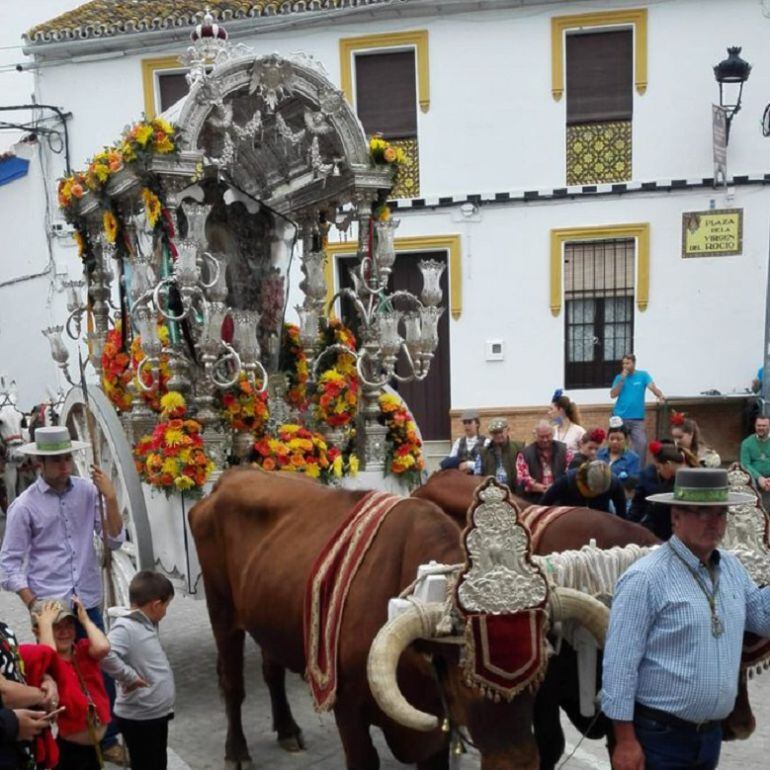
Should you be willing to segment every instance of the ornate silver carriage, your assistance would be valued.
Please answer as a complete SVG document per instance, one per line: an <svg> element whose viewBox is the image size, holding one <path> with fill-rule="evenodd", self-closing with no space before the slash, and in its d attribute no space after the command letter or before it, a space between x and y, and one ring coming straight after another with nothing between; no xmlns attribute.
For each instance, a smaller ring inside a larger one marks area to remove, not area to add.
<svg viewBox="0 0 770 770"><path fill-rule="evenodd" d="M419 430L395 397L381 396L391 380L423 380L438 342L441 265L430 261L420 264L425 284L421 296L387 290L394 257L393 233L399 222L390 219L386 203L399 157L383 140L368 141L353 110L316 61L307 56L257 56L245 47L229 45L225 32L208 16L194 32L188 55L190 94L163 116L134 124L115 146L95 155L86 171L60 181L59 202L74 227L84 265L84 280L67 285L69 316L64 324L46 329L53 355L72 385L60 415L76 437L88 440L86 408L97 418L96 456L116 481L129 540L115 556L113 569L119 602L124 599L129 576L138 568L160 568L185 592L197 594L200 571L185 521L191 492L204 490L234 455L242 457L255 442L254 423L267 430L264 447L285 462L275 431L290 430L279 438L315 451L310 475L325 475L340 484L403 488L404 477L419 475ZM198 427L192 429L213 473L166 473L177 486L158 483L168 457L158 450L158 467L148 473L136 447L157 428L160 396L171 393L183 399ZM331 333L328 314L336 302L324 248L331 227L358 238L358 264L352 271L354 288L341 291L357 316L360 345L350 344L351 334ZM335 420L322 406L298 402L295 391L318 383L326 369L344 360L344 381L334 393ZM61 335L64 330L71 338L86 337L89 360L102 386L86 388L68 371L68 352ZM237 402L245 392L267 407L247 425L229 419L222 397L229 392ZM394 463L388 454L388 426L382 410L395 410L412 443ZM288 339L283 316L292 296L295 250L299 252L298 324ZM386 467L410 473L386 475ZM84 457L80 473L93 458Z"/></svg>

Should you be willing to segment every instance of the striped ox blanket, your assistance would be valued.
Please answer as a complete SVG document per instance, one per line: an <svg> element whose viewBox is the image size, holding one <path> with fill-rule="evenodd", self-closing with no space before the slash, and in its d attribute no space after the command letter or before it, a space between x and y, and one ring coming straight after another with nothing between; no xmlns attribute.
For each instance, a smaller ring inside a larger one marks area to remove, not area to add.
<svg viewBox="0 0 770 770"><path fill-rule="evenodd" d="M533 505L524 509L519 516L519 521L527 527L531 536L531 549L532 553L538 553L540 543L548 527L557 520L571 511L578 510L574 507L567 507L541 506Z"/></svg>
<svg viewBox="0 0 770 770"><path fill-rule="evenodd" d="M326 544L315 561L306 586L304 608L304 635L306 666L306 675L317 711L324 711L333 707L336 697L338 644L342 619L349 589L365 556L386 516L402 498L388 493L371 491L361 499Z"/></svg>

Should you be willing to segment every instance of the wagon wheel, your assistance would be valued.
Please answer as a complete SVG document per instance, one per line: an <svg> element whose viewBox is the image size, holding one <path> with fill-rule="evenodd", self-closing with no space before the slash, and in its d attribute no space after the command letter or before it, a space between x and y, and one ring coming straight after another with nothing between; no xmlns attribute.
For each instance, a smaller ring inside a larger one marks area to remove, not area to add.
<svg viewBox="0 0 770 770"><path fill-rule="evenodd" d="M128 606L128 586L133 575L140 569L153 569L154 559L151 535L141 482L135 468L131 448L116 412L100 388L95 387L88 390L90 409L94 416L96 441L101 467L114 484L126 532L126 540L121 548L112 552L112 578L115 591L114 602L119 605ZM81 389L75 386L68 394L61 411L61 423L69 428L73 439L90 442L86 421L85 403ZM86 478L90 477L90 466L93 461L93 451L89 449L83 452L73 452L75 474ZM101 537L95 536L95 546L100 560L102 551ZM108 600L106 575L102 575L105 588L105 605Z"/></svg>

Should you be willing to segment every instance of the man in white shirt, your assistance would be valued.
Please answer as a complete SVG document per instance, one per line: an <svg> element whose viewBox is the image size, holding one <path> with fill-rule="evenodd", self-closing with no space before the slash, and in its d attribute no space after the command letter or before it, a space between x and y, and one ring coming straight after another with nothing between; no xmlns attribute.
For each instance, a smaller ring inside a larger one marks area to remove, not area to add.
<svg viewBox="0 0 770 770"><path fill-rule="evenodd" d="M465 410L461 416L464 434L454 442L448 456L441 463L441 468L455 468L469 474L473 474L476 458L480 451L487 443L487 439L479 433L480 423L479 413L475 410Z"/></svg>

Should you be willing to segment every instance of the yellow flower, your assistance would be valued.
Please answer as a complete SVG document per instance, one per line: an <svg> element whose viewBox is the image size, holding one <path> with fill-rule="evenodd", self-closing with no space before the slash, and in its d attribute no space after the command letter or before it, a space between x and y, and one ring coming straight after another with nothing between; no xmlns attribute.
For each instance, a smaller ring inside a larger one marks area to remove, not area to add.
<svg viewBox="0 0 770 770"><path fill-rule="evenodd" d="M161 203L159 198L149 188L142 188L142 197L144 201L146 215L150 226L154 228L161 214Z"/></svg>
<svg viewBox="0 0 770 770"><path fill-rule="evenodd" d="M343 461L341 455L337 455L334 460L332 466L332 470L335 477L342 477L343 473Z"/></svg>
<svg viewBox="0 0 770 770"><path fill-rule="evenodd" d="M81 232L76 230L73 234L73 237L77 245L78 252L78 256L82 257L85 252L86 245L85 240Z"/></svg>
<svg viewBox="0 0 770 770"><path fill-rule="evenodd" d="M124 141L120 147L120 152L123 157L125 161L130 162L136 159L136 155L132 146L130 142Z"/></svg>
<svg viewBox="0 0 770 770"><path fill-rule="evenodd" d="M165 432L165 441L168 446L175 446L179 445L183 442L184 434L181 430L170 429Z"/></svg>
<svg viewBox="0 0 770 770"><path fill-rule="evenodd" d="M159 324L157 328L158 336L163 346L167 346L169 342L169 332L168 327L164 324Z"/></svg>
<svg viewBox="0 0 770 770"><path fill-rule="evenodd" d="M108 179L110 175L110 171L108 166L98 163L93 168L93 172L99 182L104 183Z"/></svg>
<svg viewBox="0 0 770 770"><path fill-rule="evenodd" d="M195 484L194 480L187 476L183 475L175 478L174 481L174 485L178 490L183 491L192 488Z"/></svg>
<svg viewBox="0 0 770 770"><path fill-rule="evenodd" d="M186 408L186 403L182 394L177 391L170 391L161 397L160 403L162 411L169 412L180 410Z"/></svg>
<svg viewBox="0 0 770 770"><path fill-rule="evenodd" d="M311 463L306 466L305 471L306 475L312 478L318 478L320 475L320 470L317 464Z"/></svg>
<svg viewBox="0 0 770 770"><path fill-rule="evenodd" d="M191 448L186 448L181 450L179 454L179 458L182 463L187 464L190 462Z"/></svg>
<svg viewBox="0 0 770 770"><path fill-rule="evenodd" d="M165 137L161 140L156 142L155 147L155 151L160 154L168 154L174 151L174 145L168 137Z"/></svg>
<svg viewBox="0 0 770 770"><path fill-rule="evenodd" d="M166 458L163 463L161 470L162 473L167 473L176 476L178 472L178 466L177 462L175 458Z"/></svg>
<svg viewBox="0 0 770 770"><path fill-rule="evenodd" d="M147 144L148 140L152 137L154 132L152 126L148 124L144 124L137 128L135 135L136 141L139 145L143 147Z"/></svg>
<svg viewBox="0 0 770 770"><path fill-rule="evenodd" d="M359 468L359 462L358 458L355 454L351 454L349 458L349 471L352 476L356 476L358 472Z"/></svg>
<svg viewBox="0 0 770 770"><path fill-rule="evenodd" d="M118 224L116 217L111 211L108 210L103 213L103 229L108 241L114 244L117 238Z"/></svg>
<svg viewBox="0 0 770 770"><path fill-rule="evenodd" d="M292 434L297 432L300 430L300 426L296 424L285 424L279 427L280 432L284 432Z"/></svg>
<svg viewBox="0 0 770 770"><path fill-rule="evenodd" d="M156 130L158 129L169 135L172 134L174 130L172 126L169 122L162 118L158 117L158 118L153 119L152 124Z"/></svg>

